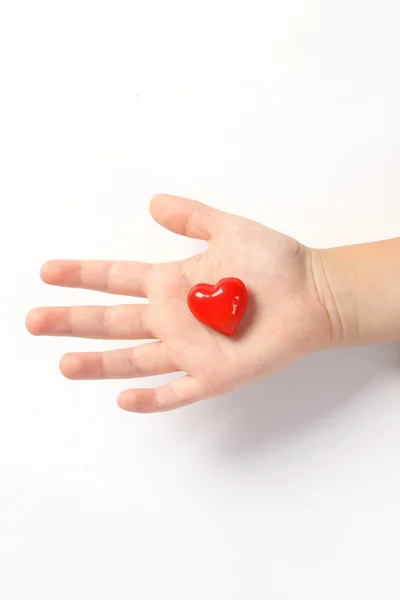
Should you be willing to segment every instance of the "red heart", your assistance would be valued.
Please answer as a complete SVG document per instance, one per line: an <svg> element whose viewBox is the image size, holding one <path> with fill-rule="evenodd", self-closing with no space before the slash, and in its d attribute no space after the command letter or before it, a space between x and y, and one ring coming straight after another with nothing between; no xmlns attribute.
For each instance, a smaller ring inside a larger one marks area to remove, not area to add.
<svg viewBox="0 0 400 600"><path fill-rule="evenodd" d="M200 283L192 287L189 291L187 301L192 314L201 322L211 328L225 335L229 336L234 333L246 309L248 298L247 290L243 282L236 278L224 278L214 285Z"/></svg>

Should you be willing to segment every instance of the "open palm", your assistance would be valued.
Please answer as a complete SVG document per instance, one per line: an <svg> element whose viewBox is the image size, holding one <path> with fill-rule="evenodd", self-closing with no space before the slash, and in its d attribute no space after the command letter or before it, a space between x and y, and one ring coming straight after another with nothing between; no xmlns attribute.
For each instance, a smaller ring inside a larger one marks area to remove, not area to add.
<svg viewBox="0 0 400 600"><path fill-rule="evenodd" d="M213 209L201 203L186 199L162 195L154 198L151 204L151 214L160 224L174 232L208 241L208 250L183 261L155 265L132 262L80 261L51 261L42 267L41 276L49 284L98 290L116 294L148 298L148 303L108 307L39 308L30 312L27 318L27 328L34 335L62 335L108 339L155 340L127 349L98 352L66 354L61 361L60 368L64 375L72 379L133 378L182 371L187 374L158 388L125 390L118 399L119 405L127 410L149 412L173 409L205 398L226 392L253 379L273 372L291 363L301 356L320 348L329 336L329 321L325 310L319 300L313 277L312 252L294 240L252 221ZM189 289L198 282L216 283L222 277L239 277L245 284L249 293L249 304L242 322L233 336L226 337L198 322L189 311L186 300Z"/></svg>

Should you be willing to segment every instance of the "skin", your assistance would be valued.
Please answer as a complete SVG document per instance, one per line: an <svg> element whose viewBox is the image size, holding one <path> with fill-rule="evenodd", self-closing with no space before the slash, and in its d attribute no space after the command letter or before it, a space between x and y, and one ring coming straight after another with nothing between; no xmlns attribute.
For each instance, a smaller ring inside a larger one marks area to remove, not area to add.
<svg viewBox="0 0 400 600"><path fill-rule="evenodd" d="M27 330L34 335L54 335L105 339L146 340L133 348L102 352L70 353L61 358L60 369L64 376L71 379L132 378L175 372L185 373L172 382L153 389L134 388L121 392L118 405L125 410L139 412L156 412L169 410L227 392L250 381L270 374L289 365L304 355L326 348L363 342L360 325L352 313L354 306L364 306L357 298L355 276L364 253L355 251L346 272L343 268L345 250L319 251L305 247L295 240L248 219L216 210L199 202L173 196L159 195L151 201L150 212L158 223L175 233L208 241L207 251L182 261L160 264L129 262L81 261L58 260L45 263L40 271L43 281L52 285L90 289L114 294L148 298L148 303L105 307L36 308L27 315ZM245 281L249 296L249 304L242 322L233 336L226 337L199 323L190 313L186 301L188 290L199 281L213 283L230 275ZM400 265L398 260L393 269L399 273ZM364 305L365 320L368 321L368 309ZM367 344L374 335L366 333ZM393 254L400 254L398 244Z"/></svg>

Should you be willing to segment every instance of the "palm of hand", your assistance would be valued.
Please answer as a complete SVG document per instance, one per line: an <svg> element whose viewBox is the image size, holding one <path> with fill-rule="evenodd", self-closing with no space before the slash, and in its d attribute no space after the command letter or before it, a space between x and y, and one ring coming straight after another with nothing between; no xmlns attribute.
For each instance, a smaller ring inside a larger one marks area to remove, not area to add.
<svg viewBox="0 0 400 600"><path fill-rule="evenodd" d="M108 290L121 293L127 281L136 281L140 294L148 298L149 304L121 307L111 316L97 308L102 323L107 322L107 335L99 335L94 309L81 308L81 320L93 321L92 329L84 332L85 337L153 338L160 341L143 344L131 350L67 355L61 363L62 372L71 378L120 377L142 376L183 370L187 375L156 389L137 389L124 391L119 398L120 407L130 410L148 412L175 408L206 397L223 393L260 376L274 372L320 346L328 328L324 311L318 302L309 264L308 249L287 237L249 220L219 212L193 201L170 197L156 197L151 205L154 218L172 231L209 240L209 248L206 252L178 262L144 266L126 262L122 271L116 268L111 282L109 265L106 280ZM186 301L188 290L198 282L216 283L221 277L237 276L244 281L249 293L249 304L240 326L232 337L226 337L199 323L190 313ZM78 325L74 328L69 311L67 331L63 332L60 322L67 317L54 309L40 309L32 312L28 318L28 329L33 333L52 335L57 334L82 335ZM75 285L58 270L56 277L43 276L46 282L62 285ZM139 318L139 324L128 332L123 329L127 316ZM104 285L79 283L81 287L104 288Z"/></svg>

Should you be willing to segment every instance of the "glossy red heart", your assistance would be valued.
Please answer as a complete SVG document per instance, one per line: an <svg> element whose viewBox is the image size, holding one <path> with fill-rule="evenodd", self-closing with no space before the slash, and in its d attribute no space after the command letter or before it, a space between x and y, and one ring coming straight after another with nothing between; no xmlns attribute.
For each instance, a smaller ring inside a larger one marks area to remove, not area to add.
<svg viewBox="0 0 400 600"><path fill-rule="evenodd" d="M187 300L189 308L194 316L202 323L222 334L229 336L233 334L245 312L248 300L248 296L246 288L243 282L236 278L223 278L217 284L213 285L202 283L197 284L190 289Z"/></svg>

